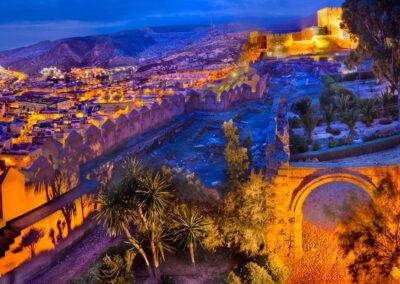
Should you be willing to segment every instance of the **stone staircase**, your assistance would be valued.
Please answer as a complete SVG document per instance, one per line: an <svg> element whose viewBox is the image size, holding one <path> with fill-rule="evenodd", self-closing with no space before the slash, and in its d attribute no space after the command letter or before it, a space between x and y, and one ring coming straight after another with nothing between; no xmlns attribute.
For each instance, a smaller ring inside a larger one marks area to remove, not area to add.
<svg viewBox="0 0 400 284"><path fill-rule="evenodd" d="M5 256L5 253L9 250L10 246L14 243L16 237L18 237L21 233L21 232L16 230L7 224L6 225L6 226L0 229L0 258Z"/></svg>

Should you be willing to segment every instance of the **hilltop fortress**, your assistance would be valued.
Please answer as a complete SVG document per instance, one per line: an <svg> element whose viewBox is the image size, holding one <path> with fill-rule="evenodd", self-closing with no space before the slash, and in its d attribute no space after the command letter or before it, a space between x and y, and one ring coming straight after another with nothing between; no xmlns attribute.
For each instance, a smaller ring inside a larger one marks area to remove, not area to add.
<svg viewBox="0 0 400 284"><path fill-rule="evenodd" d="M270 32L259 32L257 31L250 33L249 39L248 48L255 48L264 53L269 57L277 57L290 55L294 55L318 53L347 49L351 49L356 47L356 42L350 38L349 34L340 27L342 15L342 9L329 7L317 11L317 19L318 25L304 28L301 31L281 34L274 34Z"/></svg>

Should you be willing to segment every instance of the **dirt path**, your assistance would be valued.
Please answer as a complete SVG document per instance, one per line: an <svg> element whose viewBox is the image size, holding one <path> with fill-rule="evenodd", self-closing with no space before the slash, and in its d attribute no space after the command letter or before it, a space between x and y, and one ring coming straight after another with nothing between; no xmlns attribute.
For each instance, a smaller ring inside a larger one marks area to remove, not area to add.
<svg viewBox="0 0 400 284"><path fill-rule="evenodd" d="M39 276L28 282L34 284L42 284L53 283L62 284L67 283L71 279L78 276L87 269L89 265L95 261L105 250L111 246L116 245L121 242L121 238L111 238L107 235L105 230L100 226L98 226L79 242L71 248L69 252L48 270Z"/></svg>

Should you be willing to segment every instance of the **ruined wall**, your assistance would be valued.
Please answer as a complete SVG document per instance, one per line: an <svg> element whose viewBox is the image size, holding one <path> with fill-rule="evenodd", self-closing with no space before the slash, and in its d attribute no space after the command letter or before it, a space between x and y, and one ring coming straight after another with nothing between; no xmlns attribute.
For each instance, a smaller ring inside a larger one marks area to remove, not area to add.
<svg viewBox="0 0 400 284"><path fill-rule="evenodd" d="M267 135L266 148L266 174L269 179L272 179L277 173L278 169L282 168L287 167L290 159L289 140L289 125L287 113L288 111L288 103L286 97L279 97L278 100L275 100L272 107L272 113L268 127Z"/></svg>

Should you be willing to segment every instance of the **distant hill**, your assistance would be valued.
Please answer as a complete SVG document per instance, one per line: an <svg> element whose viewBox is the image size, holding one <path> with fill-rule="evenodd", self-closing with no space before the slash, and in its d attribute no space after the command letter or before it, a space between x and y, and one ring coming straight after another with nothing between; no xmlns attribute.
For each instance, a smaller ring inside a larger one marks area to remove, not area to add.
<svg viewBox="0 0 400 284"><path fill-rule="evenodd" d="M147 32L136 30L106 35L81 37L71 38L54 41L46 41L33 45L8 51L0 52L0 65L11 69L25 72L29 74L33 74L44 67L51 66L56 66L64 70L68 70L72 67L89 66L101 66L105 67L113 65L116 61L123 61L128 64L139 54L149 47L155 44L155 40Z"/></svg>
<svg viewBox="0 0 400 284"><path fill-rule="evenodd" d="M193 53L213 52L209 49L205 51L201 48L213 46L214 50L223 47L224 43L220 38L218 44L213 44L213 38L223 34L245 32L260 29L258 28L284 32L300 29L303 25L312 23L312 16L306 19L292 18L269 18L265 20L244 20L239 23L219 24L212 27L205 25L191 25L165 26L131 30L108 34L91 36L69 38L52 41L45 41L25 47L0 52L0 65L7 68L36 76L43 67L55 66L66 72L73 67L103 67L107 68L128 65L141 65L187 49ZM235 38L235 42L226 42L226 49L234 53L240 52L240 45L235 44L245 40L246 36L242 33L239 37Z"/></svg>
<svg viewBox="0 0 400 284"><path fill-rule="evenodd" d="M178 51L182 48L205 37L209 34L210 27L203 25L183 25L181 26L168 26L124 31L110 34L70 38L53 41L45 41L29 46L0 52L0 65L13 70L24 72L31 75L36 75L42 68L50 66L56 66L62 70L66 71L73 67L85 67L89 66L110 67L135 64L144 60L159 57L167 52ZM220 25L219 29L229 32L241 29L238 25Z"/></svg>

